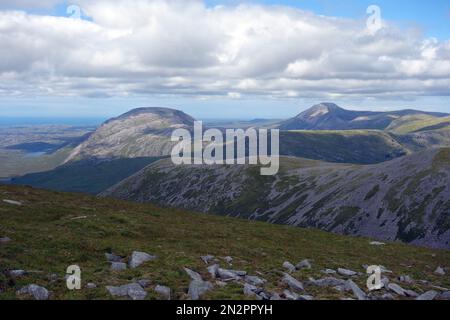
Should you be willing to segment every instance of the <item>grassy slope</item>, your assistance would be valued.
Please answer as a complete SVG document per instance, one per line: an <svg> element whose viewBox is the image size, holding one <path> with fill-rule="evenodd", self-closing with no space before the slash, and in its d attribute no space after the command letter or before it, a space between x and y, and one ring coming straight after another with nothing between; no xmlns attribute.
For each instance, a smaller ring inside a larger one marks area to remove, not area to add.
<svg viewBox="0 0 450 320"><path fill-rule="evenodd" d="M408 154L408 150L400 144L388 134L382 131L370 130L347 130L333 131L327 130L325 131L289 131L280 133L280 154L285 155L306 158L321 160L330 162L368 164L383 162Z"/></svg>
<svg viewBox="0 0 450 320"><path fill-rule="evenodd" d="M122 159L101 162L94 160L88 160L68 163L53 170L45 172L30 174L17 178L12 181L13 184L27 185L52 190L97 194L126 178L153 162L162 158L144 158Z"/></svg>
<svg viewBox="0 0 450 320"><path fill-rule="evenodd" d="M449 276L440 277L433 274L433 270L440 265L449 265L450 252L420 248L397 243L390 243L384 247L369 246L369 239L340 236L314 230L309 230L193 213L119 201L65 193L49 192L24 187L0 186L0 199L12 199L25 202L23 206L12 206L0 201L0 236L8 236L14 240L0 248L1 269L22 269L36 271L28 276L15 282L0 273L0 286L5 292L0 294L0 299L15 298L15 291L22 286L31 283L42 284L53 292L53 299L97 299L110 298L103 286L128 283L134 278L149 278L153 283L168 285L173 289L175 298L183 299L190 280L182 269L183 265L201 272L204 278L208 278L205 264L198 258L202 255L211 254L220 257L231 255L235 262L233 268L245 270L253 274L259 270L268 281L266 288L282 292L283 287L279 282L281 265L286 259L294 263L306 258L312 259L313 269L293 274L302 281L310 277L325 277L319 272L323 268L345 267L363 272L361 264L381 264L394 271L394 275L407 274L416 279L431 280L435 285L450 286ZM116 254L129 255L134 250L142 250L158 255L160 259L145 264L137 269L113 273L105 260L104 253L111 250ZM49 285L47 275L53 272L63 277L66 267L77 263L82 269L83 284L92 281L99 285L99 289L68 292L62 280ZM232 299L243 299L242 287L236 284L230 284L223 288L217 287L204 298ZM322 299L338 298L336 290L308 288L308 293ZM401 285L421 292L430 288L424 285ZM359 286L364 286L365 277L358 277ZM87 216L87 219L72 219L80 216ZM151 293L147 298L154 299L155 295Z"/></svg>
<svg viewBox="0 0 450 320"><path fill-rule="evenodd" d="M389 131L401 134L431 130L450 130L450 117L436 117L428 115L413 115L411 116L405 116L395 120L385 131Z"/></svg>

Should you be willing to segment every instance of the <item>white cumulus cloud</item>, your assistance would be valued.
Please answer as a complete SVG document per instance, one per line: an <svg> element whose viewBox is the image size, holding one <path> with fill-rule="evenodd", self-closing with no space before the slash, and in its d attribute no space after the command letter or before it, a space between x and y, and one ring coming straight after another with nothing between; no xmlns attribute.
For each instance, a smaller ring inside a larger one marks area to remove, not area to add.
<svg viewBox="0 0 450 320"><path fill-rule="evenodd" d="M307 97L359 96L376 98L450 95L450 42L424 38L415 31L399 29L392 23L387 23L375 34L367 30L365 21L321 16L294 8L257 5L247 5L207 7L201 1L189 0L96 0L75 1L90 20L29 14L23 11L1 10L0 16L0 96L85 96L92 97L146 95L179 95L220 96L236 99L249 95L290 98ZM54 5L55 1L36 1L40 5ZM24 5L30 1L21 0Z"/></svg>

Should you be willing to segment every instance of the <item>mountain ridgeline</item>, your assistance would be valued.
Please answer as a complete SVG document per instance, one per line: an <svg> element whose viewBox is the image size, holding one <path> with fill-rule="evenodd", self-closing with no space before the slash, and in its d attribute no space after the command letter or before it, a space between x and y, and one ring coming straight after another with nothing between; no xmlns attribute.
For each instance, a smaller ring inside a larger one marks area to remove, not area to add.
<svg viewBox="0 0 450 320"><path fill-rule="evenodd" d="M346 110L333 103L321 103L310 108L293 118L289 119L278 124L278 128L282 130L339 130L362 129L368 129L385 130L395 121L403 117L416 117L415 119L421 116L425 118L440 118L447 117L447 124L449 114L440 113L426 112L414 110L404 110L388 112L381 112L359 111Z"/></svg>
<svg viewBox="0 0 450 320"><path fill-rule="evenodd" d="M367 236L383 240L396 240L438 248L450 248L450 149L434 149L374 165L364 165L334 164L297 158L282 158L280 172L275 176L260 176L258 166L243 165L239 166L173 165L170 160L162 160L149 166L106 191L101 195L145 203L150 202L163 206L168 206L224 215L303 227L312 227L343 234Z"/></svg>

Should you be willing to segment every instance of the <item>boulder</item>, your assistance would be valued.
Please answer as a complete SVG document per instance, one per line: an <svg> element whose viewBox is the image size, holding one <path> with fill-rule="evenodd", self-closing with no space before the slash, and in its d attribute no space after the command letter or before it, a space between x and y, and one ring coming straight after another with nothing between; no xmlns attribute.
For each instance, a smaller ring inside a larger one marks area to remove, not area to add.
<svg viewBox="0 0 450 320"><path fill-rule="evenodd" d="M431 290L432 291L428 291L417 297L415 300L433 300L437 297L438 293L437 291Z"/></svg>
<svg viewBox="0 0 450 320"><path fill-rule="evenodd" d="M131 298L133 300L144 300L147 295L147 292L137 283L130 283L132 284L128 284L120 286L107 286L106 288L111 295L114 296L124 297L127 296Z"/></svg>
<svg viewBox="0 0 450 320"><path fill-rule="evenodd" d="M146 279L141 279L136 282L140 285L140 286L144 288L148 288L150 286L151 282L150 280Z"/></svg>
<svg viewBox="0 0 450 320"><path fill-rule="evenodd" d="M288 274L286 273L284 273L284 275L282 279L282 282L286 283L292 290L297 291L304 291L304 288L302 283Z"/></svg>
<svg viewBox="0 0 450 320"><path fill-rule="evenodd" d="M444 292L439 295L439 299L446 300L450 300L450 291L445 291L447 292Z"/></svg>
<svg viewBox="0 0 450 320"><path fill-rule="evenodd" d="M0 240L0 244L4 244L8 243L12 241L9 237L1 237Z"/></svg>
<svg viewBox="0 0 450 320"><path fill-rule="evenodd" d="M212 261L213 261L215 257L211 255L207 255L205 256L201 256L201 260L206 264L208 264Z"/></svg>
<svg viewBox="0 0 450 320"><path fill-rule="evenodd" d="M185 267L184 269L189 276L192 280L200 281L204 281L203 280L200 274L190 269Z"/></svg>
<svg viewBox="0 0 450 320"><path fill-rule="evenodd" d="M207 292L207 291L212 290L213 286L210 282L206 281L196 280L192 280L189 286L188 293L188 294L191 300L196 300L200 299L201 296Z"/></svg>
<svg viewBox="0 0 450 320"><path fill-rule="evenodd" d="M162 296L164 299L169 300L171 299L171 289L169 287L165 286L157 285L154 290L155 290L155 292Z"/></svg>
<svg viewBox="0 0 450 320"><path fill-rule="evenodd" d="M224 256L224 261L228 263L229 264L231 264L233 260L233 258L229 256L225 257Z"/></svg>
<svg viewBox="0 0 450 320"><path fill-rule="evenodd" d="M244 281L252 285L259 286L263 286L265 284L266 280L255 276L246 275L244 279Z"/></svg>
<svg viewBox="0 0 450 320"><path fill-rule="evenodd" d="M105 258L106 256L107 261L112 262L121 262L123 258L117 255L110 253L105 253Z"/></svg>
<svg viewBox="0 0 450 320"><path fill-rule="evenodd" d="M33 296L35 300L48 300L49 296L49 293L47 289L41 286L35 284L31 284L22 288L18 291L17 292L18 295L29 295Z"/></svg>
<svg viewBox="0 0 450 320"><path fill-rule="evenodd" d="M352 291L354 295L355 295L358 300L366 300L367 298L366 294L358 287L356 283L351 280L349 280L348 279L347 284Z"/></svg>
<svg viewBox="0 0 450 320"><path fill-rule="evenodd" d="M130 268L136 268L148 261L151 261L156 259L156 256L152 255L149 254L144 252L134 251L132 254L129 264Z"/></svg>
<svg viewBox="0 0 450 320"><path fill-rule="evenodd" d="M239 280L240 278L240 276L232 270L223 269L218 267L217 272L218 277L225 281L235 280Z"/></svg>
<svg viewBox="0 0 450 320"><path fill-rule="evenodd" d="M119 271L126 270L127 268L127 264L122 262L112 262L111 265L111 270L114 271Z"/></svg>
<svg viewBox="0 0 450 320"><path fill-rule="evenodd" d="M439 266L434 272L436 275L440 275L442 276L446 274L446 273L443 267Z"/></svg>
<svg viewBox="0 0 450 320"><path fill-rule="evenodd" d="M4 199L3 202L11 205L21 206L22 204L21 202L13 200Z"/></svg>
<svg viewBox="0 0 450 320"><path fill-rule="evenodd" d="M217 275L218 277L218 272L219 266L218 264L214 264L214 265L209 266L207 269L210 274L212 278L216 278Z"/></svg>
<svg viewBox="0 0 450 320"><path fill-rule="evenodd" d="M347 269L342 268L338 268L337 272L342 275L345 276L353 276L357 275L357 272Z"/></svg>
<svg viewBox="0 0 450 320"><path fill-rule="evenodd" d="M332 269L325 269L320 271L323 273L326 274L336 274L336 271Z"/></svg>
<svg viewBox="0 0 450 320"><path fill-rule="evenodd" d="M13 277L17 278L25 275L28 273L24 270L11 270L10 272L9 270L9 274L12 278Z"/></svg>
<svg viewBox="0 0 450 320"><path fill-rule="evenodd" d="M395 283L389 283L387 287L387 289L388 289L399 295L404 296L406 296L405 290L397 284Z"/></svg>
<svg viewBox="0 0 450 320"><path fill-rule="evenodd" d="M311 265L308 259L306 259L300 262L295 266L297 270L306 269L311 269Z"/></svg>
<svg viewBox="0 0 450 320"><path fill-rule="evenodd" d="M296 267L294 265L287 261L285 261L282 266L286 269L287 269L289 273L292 273L296 271Z"/></svg>

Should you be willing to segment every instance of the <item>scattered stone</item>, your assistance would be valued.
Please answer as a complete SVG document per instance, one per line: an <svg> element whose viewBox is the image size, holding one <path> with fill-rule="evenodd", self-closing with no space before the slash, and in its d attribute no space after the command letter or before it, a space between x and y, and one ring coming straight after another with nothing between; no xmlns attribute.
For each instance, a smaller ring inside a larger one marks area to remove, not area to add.
<svg viewBox="0 0 450 320"><path fill-rule="evenodd" d="M263 291L259 293L256 298L259 300L270 300L271 296L267 293Z"/></svg>
<svg viewBox="0 0 450 320"><path fill-rule="evenodd" d="M218 267L217 272L218 277L225 281L238 280L240 279L240 277L237 273L232 270L223 269Z"/></svg>
<svg viewBox="0 0 450 320"><path fill-rule="evenodd" d="M405 288L404 292L406 295L406 296L410 297L414 297L414 298L419 296L420 295L415 292L415 291L407 289L409 290L406 290Z"/></svg>
<svg viewBox="0 0 450 320"><path fill-rule="evenodd" d="M15 278L23 276L27 274L28 273L24 270L12 270L8 272L11 277L15 277Z"/></svg>
<svg viewBox="0 0 450 320"><path fill-rule="evenodd" d="M192 280L189 286L188 293L188 294L191 300L196 300L200 299L201 296L213 288L213 286L210 282L199 280Z"/></svg>
<svg viewBox="0 0 450 320"><path fill-rule="evenodd" d="M393 283L389 283L387 287L387 289L388 289L399 295L404 296L406 296L405 290L397 284Z"/></svg>
<svg viewBox="0 0 450 320"><path fill-rule="evenodd" d="M129 264L130 268L136 268L148 261L151 261L156 259L156 256L151 255L147 253L143 252L134 251L132 254Z"/></svg>
<svg viewBox="0 0 450 320"><path fill-rule="evenodd" d="M256 286L246 283L245 282L243 290L244 294L244 295L249 296L256 296L256 293L255 293L258 288Z"/></svg>
<svg viewBox="0 0 450 320"><path fill-rule="evenodd" d="M22 288L18 291L17 292L18 295L29 295L33 296L35 300L48 300L49 297L49 293L47 289L41 286L35 285L36 284L32 284Z"/></svg>
<svg viewBox="0 0 450 320"><path fill-rule="evenodd" d="M414 282L413 281L410 276L406 275L403 275L399 277L399 281L402 282L410 284Z"/></svg>
<svg viewBox="0 0 450 320"><path fill-rule="evenodd" d="M291 273L292 273L296 271L296 267L294 265L287 261L285 261L282 266L288 270L290 274Z"/></svg>
<svg viewBox="0 0 450 320"><path fill-rule="evenodd" d="M292 290L297 291L304 291L304 288L302 283L288 274L286 273L284 273L284 275L282 279L282 282L286 283Z"/></svg>
<svg viewBox="0 0 450 320"><path fill-rule="evenodd" d="M144 300L147 295L147 292L137 283L130 283L132 284L128 284L120 286L107 286L106 288L111 295L114 296L118 296L123 297L127 296L131 298L133 300Z"/></svg>
<svg viewBox="0 0 450 320"><path fill-rule="evenodd" d="M12 200L4 199L3 198L3 202L8 204L20 206L23 204L21 202Z"/></svg>
<svg viewBox="0 0 450 320"><path fill-rule="evenodd" d="M353 276L357 275L357 272L350 270L342 268L338 268L338 273L344 276Z"/></svg>
<svg viewBox="0 0 450 320"><path fill-rule="evenodd" d="M106 256L107 261L112 262L120 262L122 261L122 257L119 256L114 254L109 253L105 253L105 258Z"/></svg>
<svg viewBox="0 0 450 320"><path fill-rule="evenodd" d="M380 268L382 273L393 273L392 271L381 265L379 266Z"/></svg>
<svg viewBox="0 0 450 320"><path fill-rule="evenodd" d="M395 298L392 294L388 293L387 293L383 295L382 294L381 299L386 300L394 300Z"/></svg>
<svg viewBox="0 0 450 320"><path fill-rule="evenodd" d="M439 299L446 300L450 300L450 291L445 291L447 292L444 292L439 295Z"/></svg>
<svg viewBox="0 0 450 320"><path fill-rule="evenodd" d="M204 281L203 280L200 274L190 269L185 267L184 269L188 275L189 275L192 280L200 281Z"/></svg>
<svg viewBox="0 0 450 320"><path fill-rule="evenodd" d="M390 281L389 278L384 276L385 277L382 277L381 281L384 288L387 288Z"/></svg>
<svg viewBox="0 0 450 320"><path fill-rule="evenodd" d="M336 271L332 269L325 269L321 271L322 273L327 274L336 274Z"/></svg>
<svg viewBox="0 0 450 320"><path fill-rule="evenodd" d="M281 296L277 293L273 293L270 298L270 300L276 301L278 300L282 300Z"/></svg>
<svg viewBox="0 0 450 320"><path fill-rule="evenodd" d="M438 294L436 291L430 290L432 291L428 291L417 297L415 300L434 300Z"/></svg>
<svg viewBox="0 0 450 320"><path fill-rule="evenodd" d="M371 244L369 245L378 246L383 246L387 244L382 242L377 241L373 241L369 243Z"/></svg>
<svg viewBox="0 0 450 320"><path fill-rule="evenodd" d="M224 261L228 263L229 264L231 264L233 260L233 258L229 256L225 257L224 256Z"/></svg>
<svg viewBox="0 0 450 320"><path fill-rule="evenodd" d="M215 257L211 255L207 255L205 256L201 256L201 260L206 264L208 264L213 260L214 260Z"/></svg>
<svg viewBox="0 0 450 320"><path fill-rule="evenodd" d="M366 300L366 294L358 287L356 283L355 284L352 280L348 280L347 283L350 288L355 296L356 296L358 300Z"/></svg>
<svg viewBox="0 0 450 320"><path fill-rule="evenodd" d="M221 281L217 281L215 282L217 286L222 287L224 287L228 284L225 282Z"/></svg>
<svg viewBox="0 0 450 320"><path fill-rule="evenodd" d="M294 292L292 292L288 290L284 290L283 293L284 297L289 300L297 300L299 295Z"/></svg>
<svg viewBox="0 0 450 320"><path fill-rule="evenodd" d="M433 272L437 275L441 275L441 276L446 274L445 269L440 266Z"/></svg>
<svg viewBox="0 0 450 320"><path fill-rule="evenodd" d="M210 273L212 278L216 278L216 277L218 274L219 265L218 264L214 264L214 265L208 267L207 269L209 273Z"/></svg>
<svg viewBox="0 0 450 320"><path fill-rule="evenodd" d="M143 288L148 288L150 286L151 282L150 280L146 279L141 279L136 282Z"/></svg>
<svg viewBox="0 0 450 320"><path fill-rule="evenodd" d="M111 265L111 270L114 271L119 271L126 270L127 268L127 264L122 262L112 262Z"/></svg>
<svg viewBox="0 0 450 320"><path fill-rule="evenodd" d="M308 283L309 284L315 285L321 287L327 287L344 286L348 283L344 280L332 277L328 277L326 278L317 280L311 279L310 280Z"/></svg>
<svg viewBox="0 0 450 320"><path fill-rule="evenodd" d="M55 273L51 273L53 274L49 274L47 277L51 284L52 283L53 283L59 280L59 276Z"/></svg>
<svg viewBox="0 0 450 320"><path fill-rule="evenodd" d="M246 275L248 276L245 276L244 280L248 283L252 285L259 286L263 286L265 284L266 280L258 277L256 276L252 276Z"/></svg>
<svg viewBox="0 0 450 320"><path fill-rule="evenodd" d="M165 298L163 299L170 300L171 298L171 289L169 287L165 286L157 285L154 290L163 297Z"/></svg>
<svg viewBox="0 0 450 320"><path fill-rule="evenodd" d="M295 266L297 270L306 269L311 269L311 265L308 259L306 259L300 262Z"/></svg>
<svg viewBox="0 0 450 320"><path fill-rule="evenodd" d="M98 286L94 283L87 283L86 286L87 289L96 289L97 287Z"/></svg>
<svg viewBox="0 0 450 320"><path fill-rule="evenodd" d="M12 241L9 237L1 237L0 240L0 244L4 244L8 243Z"/></svg>
<svg viewBox="0 0 450 320"><path fill-rule="evenodd" d="M314 297L310 295L299 295L297 299L298 300L310 301L314 300Z"/></svg>

